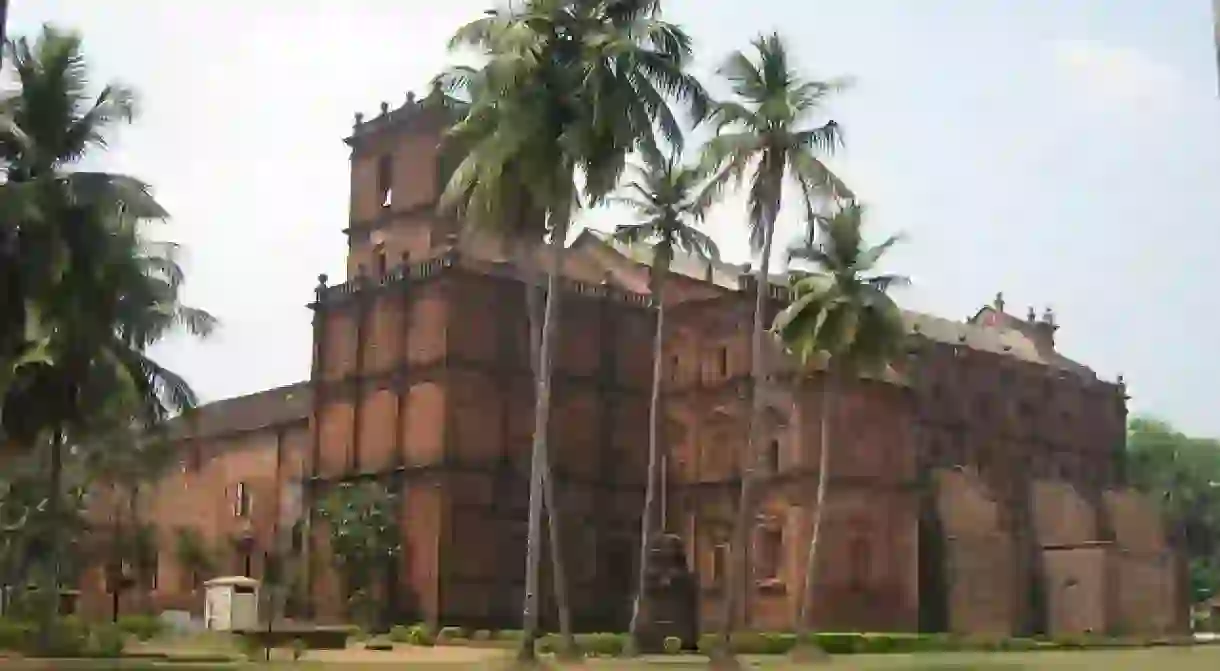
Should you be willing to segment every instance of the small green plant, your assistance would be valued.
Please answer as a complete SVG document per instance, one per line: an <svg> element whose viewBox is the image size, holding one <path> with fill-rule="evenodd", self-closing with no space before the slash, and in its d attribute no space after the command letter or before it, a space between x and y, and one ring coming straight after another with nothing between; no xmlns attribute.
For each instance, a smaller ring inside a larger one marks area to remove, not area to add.
<svg viewBox="0 0 1220 671"><path fill-rule="evenodd" d="M429 647L434 645L435 641L426 625L421 624L409 625L411 626L397 625L393 626L388 635L388 639L395 643Z"/></svg>
<svg viewBox="0 0 1220 671"><path fill-rule="evenodd" d="M485 641L489 641L493 639L493 633L489 630L481 629L473 632L472 636L472 640L481 642Z"/></svg>
<svg viewBox="0 0 1220 671"><path fill-rule="evenodd" d="M673 636L667 636L663 641L663 649L666 654L673 655L680 654L684 645L680 638Z"/></svg>
<svg viewBox="0 0 1220 671"><path fill-rule="evenodd" d="M387 640L378 638L372 638L364 644L364 649L372 651L393 651L393 643Z"/></svg>
<svg viewBox="0 0 1220 671"><path fill-rule="evenodd" d="M122 656L129 634L116 624L106 623L94 627L90 635L88 650L89 654L104 658L117 658Z"/></svg>
<svg viewBox="0 0 1220 671"><path fill-rule="evenodd" d="M627 635L618 633L593 633L576 635L577 648L592 656L615 657L622 655L627 645Z"/></svg>
<svg viewBox="0 0 1220 671"><path fill-rule="evenodd" d="M459 640L464 640L469 636L463 628L454 626L447 626L440 629L436 637L436 642L442 643Z"/></svg>
<svg viewBox="0 0 1220 671"><path fill-rule="evenodd" d="M123 631L141 641L148 641L158 636L164 631L165 625L160 619L154 616L142 615L129 615L118 618L117 626Z"/></svg>
<svg viewBox="0 0 1220 671"><path fill-rule="evenodd" d="M298 638L293 640L291 643L291 649L293 661L298 661L305 655L309 648L307 643L303 640Z"/></svg>

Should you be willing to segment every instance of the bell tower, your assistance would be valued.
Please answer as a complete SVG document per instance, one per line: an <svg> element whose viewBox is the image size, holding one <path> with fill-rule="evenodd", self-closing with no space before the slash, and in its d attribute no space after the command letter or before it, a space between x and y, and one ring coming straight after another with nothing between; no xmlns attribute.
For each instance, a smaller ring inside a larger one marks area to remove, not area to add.
<svg viewBox="0 0 1220 671"><path fill-rule="evenodd" d="M451 111L434 99L419 99L409 92L403 105L395 109L382 101L379 114L370 119L357 112L351 135L344 141L351 149L349 226L345 231L348 240L347 279L363 274L375 278L384 275L403 258L422 259L432 255L432 251L445 244L446 236L457 231L456 222L439 215L436 210L438 200L453 166L447 165L441 149L442 136L451 121Z"/></svg>

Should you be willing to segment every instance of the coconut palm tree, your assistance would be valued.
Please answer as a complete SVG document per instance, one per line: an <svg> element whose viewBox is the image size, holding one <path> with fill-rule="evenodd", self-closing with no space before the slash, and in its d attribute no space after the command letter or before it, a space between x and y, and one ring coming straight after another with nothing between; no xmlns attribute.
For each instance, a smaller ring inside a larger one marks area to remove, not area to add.
<svg viewBox="0 0 1220 671"><path fill-rule="evenodd" d="M749 222L752 248L760 254L752 342L752 382L749 435L742 461L741 491L731 545L732 558L723 605L723 632L716 654L729 665L728 645L745 581L748 524L752 518L752 495L756 473L764 399L761 389L767 378L764 356L765 314L775 223L783 201L785 182L794 181L806 211L812 212L823 203L852 197L849 188L821 161L841 144L840 127L832 119L820 125L807 125L810 120L823 113L827 98L846 84L842 81L807 80L792 68L786 45L776 33L754 39L752 56L739 51L731 54L719 71L732 87L733 100L716 104L711 117L718 134L705 145L703 157L704 169L715 172L711 187L720 188L749 181Z"/></svg>
<svg viewBox="0 0 1220 671"><path fill-rule="evenodd" d="M0 101L0 117L10 121L0 125L0 160L8 177L0 208L22 214L20 220L6 222L17 268L8 270L19 286L15 300L5 300L5 308L23 312L25 322L43 325L37 332L43 356L16 371L3 390L3 432L8 444L31 446L51 435L49 478L51 492L59 491L63 468L63 445L87 435L89 424L112 396L131 398L141 419L149 425L196 404L195 394L183 379L146 356L148 347L179 326L196 335L210 334L216 322L208 313L180 305L179 294L183 278L173 245L151 242L145 235L147 222L167 216L144 184L127 176L73 170L73 166L93 148L105 146L107 133L115 123L134 119L134 95L125 87L111 85L90 96L86 61L79 36L46 26L33 42L22 37L10 45L19 87ZM51 546L52 565L59 565L60 542ZM60 497L50 496L47 506L54 518Z"/></svg>
<svg viewBox="0 0 1220 671"><path fill-rule="evenodd" d="M863 206L852 202L828 217L818 216L810 223L811 233L801 245L789 249L789 262L807 266L812 272L793 272L792 301L777 317L771 329L787 351L798 361L797 380L808 374L811 366L822 368L822 397L819 438L819 459L816 504L797 623L797 656L816 650L808 635L810 606L816 578L818 544L828 483L831 421L834 415L834 401L842 382L860 376L884 376L897 356L902 352L905 335L901 312L887 291L910 283L904 275L876 274L878 263L900 239L895 235L872 247L862 239Z"/></svg>
<svg viewBox="0 0 1220 671"><path fill-rule="evenodd" d="M536 245L549 241L547 294L536 374L535 425L531 465L522 659L533 660L538 614L537 594L542 501L548 477L546 433L549 422L552 366L559 294L558 275L570 223L580 208L601 202L616 186L630 153L638 150L657 154L656 132L680 148L682 132L668 101L690 102L696 115L703 113L706 94L696 80L683 71L691 55L689 37L680 29L659 19L658 0L527 0L518 8L494 12L461 28L452 39L455 46L475 46L487 59L479 72L479 86L465 117L452 129L451 138L468 153L448 182L442 203L472 224L495 227L500 221L519 222L522 204L535 208L528 237Z"/></svg>
<svg viewBox="0 0 1220 671"><path fill-rule="evenodd" d="M613 238L628 244L651 243L650 288L657 314L654 333L652 383L650 399L648 472L641 526L641 538L636 591L629 628L630 642L636 652L641 647L638 640L641 612L645 606L646 594L645 583L655 522L654 503L657 484L661 417L660 388L663 377L664 309L664 287L675 253L681 252L706 261L719 261L719 251L714 241L696 226L703 220L712 201L701 187L704 175L694 168L681 166L677 158L661 159L648 154L642 168L636 168L636 179L626 186L627 195L614 200L633 209L639 220L635 223L619 226Z"/></svg>

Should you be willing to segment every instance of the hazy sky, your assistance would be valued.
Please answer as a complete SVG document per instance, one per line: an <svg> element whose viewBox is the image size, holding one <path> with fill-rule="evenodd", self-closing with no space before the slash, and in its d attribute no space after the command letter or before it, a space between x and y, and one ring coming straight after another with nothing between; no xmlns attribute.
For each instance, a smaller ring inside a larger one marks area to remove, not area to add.
<svg viewBox="0 0 1220 671"><path fill-rule="evenodd" d="M900 296L908 307L963 319L1002 289L1014 313L1051 304L1059 315L1061 350L1110 378L1125 373L1134 411L1160 414L1188 430L1220 435L1215 382L1220 379L1213 264L1220 249L1220 111L1210 0L668 0L668 17L685 25L696 39L703 73L762 31L780 30L792 44L801 69L816 76L852 75L858 82L831 110L847 132L847 149L833 163L871 208L875 236L901 229L910 239L891 259L891 269L911 274L916 284ZM10 32L21 35L48 21L82 30L97 82L120 78L142 92L143 117L115 142L104 164L149 180L174 216L164 235L190 247L188 299L223 319L223 331L208 343L173 342L162 348L163 360L184 371L208 401L307 378L311 338L308 302L318 272L342 275L348 189L346 148L341 142L357 110L372 114L383 99L396 106L446 62L445 40L457 24L478 16L490 0L176 0L12 0ZM741 201L729 200L718 210L711 227L732 261L747 258ZM617 213L599 213L589 220L598 227L613 226Z"/></svg>

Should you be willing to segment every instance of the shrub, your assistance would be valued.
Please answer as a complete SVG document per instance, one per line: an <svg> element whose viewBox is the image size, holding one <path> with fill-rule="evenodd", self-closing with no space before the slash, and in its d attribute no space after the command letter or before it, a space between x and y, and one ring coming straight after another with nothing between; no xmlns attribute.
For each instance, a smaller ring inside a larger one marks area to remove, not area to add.
<svg viewBox="0 0 1220 671"><path fill-rule="evenodd" d="M592 633L576 635L576 640L578 647L589 655L615 657L622 654L627 645L627 635L618 633Z"/></svg>
<svg viewBox="0 0 1220 671"><path fill-rule="evenodd" d="M247 658L254 660L258 657L265 654L266 649L257 636L251 635L238 635L236 641L240 650L245 654Z"/></svg>
<svg viewBox="0 0 1220 671"><path fill-rule="evenodd" d="M164 624L158 617L146 615L128 615L119 617L117 624L119 629L141 641L147 641L161 634L165 628Z"/></svg>
<svg viewBox="0 0 1220 671"><path fill-rule="evenodd" d="M719 644L720 640L720 636L715 633L707 633L700 635L697 644L697 648L699 652L705 655L710 655Z"/></svg>
<svg viewBox="0 0 1220 671"><path fill-rule="evenodd" d="M37 655L49 657L83 657L87 651L89 640L89 633L87 627L77 618L73 616L59 618L50 627L45 648L36 649ZM38 637L36 633L30 643L36 646Z"/></svg>
<svg viewBox="0 0 1220 671"><path fill-rule="evenodd" d="M398 625L391 628L388 638L391 642L428 647L434 645L434 639L429 630L424 624L416 624L408 626Z"/></svg>
<svg viewBox="0 0 1220 671"><path fill-rule="evenodd" d="M122 656L129 633L123 630L121 626L110 623L106 623L94 627L90 635L89 646L89 654L105 658L117 658Z"/></svg>
<svg viewBox="0 0 1220 671"><path fill-rule="evenodd" d="M364 649L371 651L393 651L393 645L390 641L382 639L375 638L367 641L364 645Z"/></svg>
<svg viewBox="0 0 1220 671"><path fill-rule="evenodd" d="M291 649L293 661L299 661L308 650L308 644L303 640L298 638L293 640L291 643Z"/></svg>
<svg viewBox="0 0 1220 671"><path fill-rule="evenodd" d="M683 646L683 642L680 638L673 636L666 636L663 641L663 649L666 654L675 655L681 653Z"/></svg>
<svg viewBox="0 0 1220 671"><path fill-rule="evenodd" d="M851 654L856 652L858 645L862 647L861 634L849 633L815 633L812 642L829 655Z"/></svg>
<svg viewBox="0 0 1220 671"><path fill-rule="evenodd" d="M552 633L548 633L537 639L535 643L535 649L540 654L554 654L559 652L563 643L561 638L558 634Z"/></svg>
<svg viewBox="0 0 1220 671"><path fill-rule="evenodd" d="M466 639L469 636L463 628L454 626L447 626L440 629L436 637L436 641L441 643L450 641Z"/></svg>
<svg viewBox="0 0 1220 671"><path fill-rule="evenodd" d="M500 630L494 633L494 640L515 641L521 641L524 636L524 632L520 630Z"/></svg>
<svg viewBox="0 0 1220 671"><path fill-rule="evenodd" d="M35 637L36 627L31 623L9 619L0 619L0 651L19 652L28 650L30 642Z"/></svg>
<svg viewBox="0 0 1220 671"><path fill-rule="evenodd" d="M480 629L473 632L472 636L472 640L477 641L489 641L493 639L492 631L484 629Z"/></svg>

